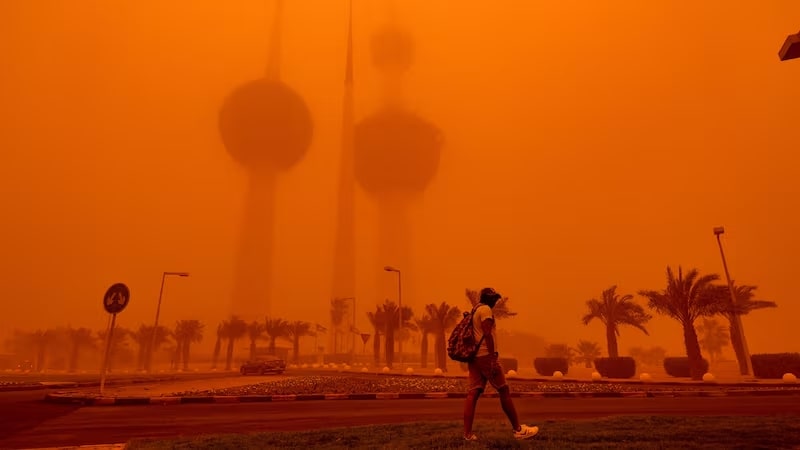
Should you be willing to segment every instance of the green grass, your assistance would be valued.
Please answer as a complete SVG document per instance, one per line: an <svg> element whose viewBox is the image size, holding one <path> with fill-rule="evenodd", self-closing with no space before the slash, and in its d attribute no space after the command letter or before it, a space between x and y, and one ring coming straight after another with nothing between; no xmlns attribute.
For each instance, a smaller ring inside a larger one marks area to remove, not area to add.
<svg viewBox="0 0 800 450"><path fill-rule="evenodd" d="M256 449L279 448L326 449L470 449L493 448L582 449L767 449L800 448L800 422L796 416L751 417L731 416L715 417L622 416L588 420L554 420L536 424L540 426L540 434L528 441L514 441L507 422L491 421L477 421L474 430L481 440L477 443L462 441L462 422L410 423L319 430L300 432L279 432L248 434L214 435L168 440L134 440L129 443L128 449Z"/></svg>

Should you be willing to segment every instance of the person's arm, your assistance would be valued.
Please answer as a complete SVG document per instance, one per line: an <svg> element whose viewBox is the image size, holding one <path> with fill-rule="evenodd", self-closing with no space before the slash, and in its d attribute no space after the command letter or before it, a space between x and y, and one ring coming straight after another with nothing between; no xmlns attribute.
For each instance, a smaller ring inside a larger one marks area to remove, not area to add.
<svg viewBox="0 0 800 450"><path fill-rule="evenodd" d="M490 355L497 356L495 353L495 345L492 332L492 328L494 324L494 317L490 316L481 321L481 326L483 334L487 347L487 349Z"/></svg>

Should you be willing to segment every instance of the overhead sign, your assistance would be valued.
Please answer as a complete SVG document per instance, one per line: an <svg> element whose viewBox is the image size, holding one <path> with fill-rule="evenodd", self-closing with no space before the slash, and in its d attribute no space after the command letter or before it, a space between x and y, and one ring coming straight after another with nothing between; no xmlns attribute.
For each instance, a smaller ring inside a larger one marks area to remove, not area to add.
<svg viewBox="0 0 800 450"><path fill-rule="evenodd" d="M130 297L130 292L127 286L122 283L117 283L108 288L104 296L103 305L106 311L111 314L116 314L122 311L128 304Z"/></svg>

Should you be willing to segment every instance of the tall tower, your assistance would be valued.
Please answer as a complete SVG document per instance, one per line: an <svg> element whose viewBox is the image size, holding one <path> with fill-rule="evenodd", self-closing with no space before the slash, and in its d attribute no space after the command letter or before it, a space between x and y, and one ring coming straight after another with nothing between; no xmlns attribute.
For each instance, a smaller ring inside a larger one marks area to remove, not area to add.
<svg viewBox="0 0 800 450"><path fill-rule="evenodd" d="M261 320L271 312L271 292L274 231L274 209L275 187L280 175L288 171L303 158L311 142L313 125L308 108L302 98L280 79L280 40L284 0L277 0L273 30L265 76L238 86L225 100L219 114L219 129L223 143L232 157L247 169L249 176L239 246L235 268L231 312L248 320Z"/></svg>
<svg viewBox="0 0 800 450"><path fill-rule="evenodd" d="M378 285L382 296L377 299L389 298L397 303L397 278L388 276L380 269L386 265L397 266L403 273L403 292L413 295L403 297L403 307L422 304L421 300L413 296L415 279L410 248L412 243L409 206L419 200L438 169L443 136L438 127L406 107L403 92L403 75L414 65L414 41L408 33L393 24L380 30L371 40L372 62L381 74L384 87L384 103L379 110L369 115L357 124L354 137L355 175L360 185L372 196L378 207L378 259L374 264L376 276L381 276ZM391 365L393 354L392 330L387 329L386 349L387 364ZM385 318L389 324L398 324L400 316Z"/></svg>
<svg viewBox="0 0 800 450"><path fill-rule="evenodd" d="M344 81L344 95L342 109L341 149L338 185L338 203L333 268L331 299L355 299L356 277L355 202L354 149L354 93L352 15L352 0L349 6L346 61ZM355 306L355 300L347 300L353 302L348 306L352 308L353 318L348 317L345 323L354 322ZM350 345L355 346L355 334L348 329L350 337ZM331 347L330 352L336 351ZM331 330L331 335L336 331Z"/></svg>

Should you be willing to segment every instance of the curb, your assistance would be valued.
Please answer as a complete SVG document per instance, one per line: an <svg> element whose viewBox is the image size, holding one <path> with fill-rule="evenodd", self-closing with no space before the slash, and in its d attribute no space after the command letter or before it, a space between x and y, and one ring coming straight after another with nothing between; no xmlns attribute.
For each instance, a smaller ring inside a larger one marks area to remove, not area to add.
<svg viewBox="0 0 800 450"><path fill-rule="evenodd" d="M345 400L392 400L415 399L442 399L465 398L467 393L459 392L386 392L382 393L361 393L289 394L230 396L191 396L177 397L173 396L155 397L113 397L85 396L65 394L46 394L45 401L53 403L72 404L80 404L84 406L118 406L151 405L204 404L252 403L267 402L302 401ZM732 390L728 391L714 390L680 391L640 391L618 392L511 392L511 398L647 398L670 397L723 397L800 395L800 390L770 389L760 389L758 390ZM499 397L496 392L482 394L489 399Z"/></svg>

